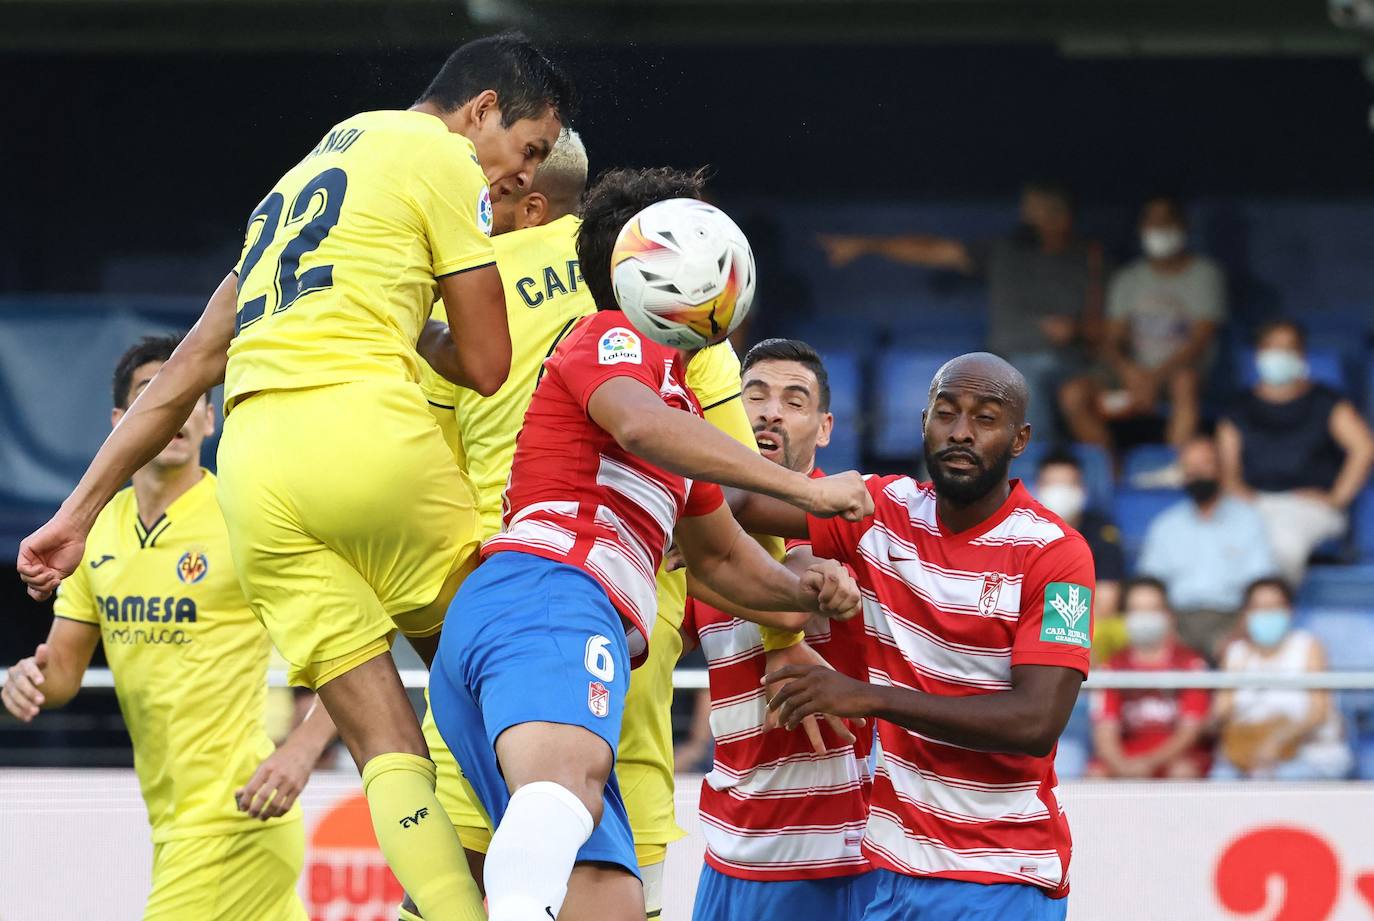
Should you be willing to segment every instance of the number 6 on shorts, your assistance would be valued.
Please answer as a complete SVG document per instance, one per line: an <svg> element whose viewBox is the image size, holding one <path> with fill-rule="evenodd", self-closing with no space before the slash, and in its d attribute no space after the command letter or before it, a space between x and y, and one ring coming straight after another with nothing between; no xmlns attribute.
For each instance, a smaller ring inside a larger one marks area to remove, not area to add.
<svg viewBox="0 0 1374 921"><path fill-rule="evenodd" d="M585 648L584 664L588 672L598 680L609 683L613 681L615 672L614 661L609 646L610 642L608 638L598 633L588 638Z"/></svg>

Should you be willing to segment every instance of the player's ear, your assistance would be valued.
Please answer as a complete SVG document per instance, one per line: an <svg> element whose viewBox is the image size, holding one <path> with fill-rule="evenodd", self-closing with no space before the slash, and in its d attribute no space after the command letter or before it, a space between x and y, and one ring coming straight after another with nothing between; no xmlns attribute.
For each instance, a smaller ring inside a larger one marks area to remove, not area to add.
<svg viewBox="0 0 1374 921"><path fill-rule="evenodd" d="M524 197L519 206L519 228L535 227L544 224L548 212L548 199L540 192L531 192Z"/></svg>
<svg viewBox="0 0 1374 921"><path fill-rule="evenodd" d="M827 447L830 442L833 426L834 419L833 414L829 412L822 413L816 444L817 448Z"/></svg>
<svg viewBox="0 0 1374 921"><path fill-rule="evenodd" d="M119 422L125 414L125 410L117 407L112 409L111 418L111 427L114 428Z"/></svg>
<svg viewBox="0 0 1374 921"><path fill-rule="evenodd" d="M206 429L205 434L207 438L211 437L215 434L217 423L217 412L215 404L207 396L205 409Z"/></svg>
<svg viewBox="0 0 1374 921"><path fill-rule="evenodd" d="M480 124L488 117L494 115L499 119L500 114L498 97L495 91L488 89L478 94L469 101L470 114L474 123Z"/></svg>

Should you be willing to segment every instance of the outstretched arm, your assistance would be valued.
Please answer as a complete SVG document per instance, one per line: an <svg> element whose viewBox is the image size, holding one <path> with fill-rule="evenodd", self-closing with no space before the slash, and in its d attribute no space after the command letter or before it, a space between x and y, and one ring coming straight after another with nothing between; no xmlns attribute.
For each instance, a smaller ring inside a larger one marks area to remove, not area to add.
<svg viewBox="0 0 1374 921"><path fill-rule="evenodd" d="M659 466L683 476L762 493L823 517L839 515L854 522L872 512L872 501L859 475L851 472L814 480L768 461L696 416L669 406L643 382L627 377L613 377L598 386L587 403L588 413L594 422L614 437L622 448Z"/></svg>
<svg viewBox="0 0 1374 921"><path fill-rule="evenodd" d="M9 669L0 696L6 709L23 723L31 722L41 709L50 709L64 706L76 695L100 638L100 629L96 625L58 617L53 622L47 641L36 648L33 656L21 660Z"/></svg>
<svg viewBox="0 0 1374 921"><path fill-rule="evenodd" d="M977 266L966 244L959 240L931 235L875 236L822 234L818 238L832 267L842 267L865 255L875 255L904 264L957 271L972 274Z"/></svg>
<svg viewBox="0 0 1374 921"><path fill-rule="evenodd" d="M1011 690L963 697L940 696L897 687L870 685L822 668L790 666L763 678L766 683L787 682L770 702L786 728L793 728L807 715L823 713L846 718L871 717L883 719L936 740L982 751L1017 753L1041 757L1051 753L1072 712L1084 675L1075 669L1057 666L1023 665L1011 667Z"/></svg>
<svg viewBox="0 0 1374 921"><path fill-rule="evenodd" d="M776 562L738 526L724 505L707 514L680 519L676 532L677 543L695 580L730 602L731 613L754 621L753 611L785 612L771 625L792 630L802 630L810 613L844 617L850 615L859 602L858 588L843 567L831 561L821 561L809 567L799 576L785 566Z"/></svg>
<svg viewBox="0 0 1374 921"><path fill-rule="evenodd" d="M80 562L86 537L98 513L135 472L157 455L185 423L199 398L224 378L228 348L234 333L237 290L237 278L232 273L226 276L209 300L202 316L111 432L76 487L51 520L20 543L17 568L32 597L45 600Z"/></svg>

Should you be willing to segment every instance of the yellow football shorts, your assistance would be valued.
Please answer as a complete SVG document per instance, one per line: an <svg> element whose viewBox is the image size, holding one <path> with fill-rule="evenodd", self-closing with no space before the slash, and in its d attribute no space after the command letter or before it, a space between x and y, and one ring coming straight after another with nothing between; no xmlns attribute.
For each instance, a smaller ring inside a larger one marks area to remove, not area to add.
<svg viewBox="0 0 1374 921"><path fill-rule="evenodd" d="M307 914L295 889L304 863L304 835L301 821L287 821L256 830L225 835L179 839L155 844L153 858L153 885L145 908L144 921L306 921Z"/></svg>
<svg viewBox="0 0 1374 921"><path fill-rule="evenodd" d="M301 390L260 392L240 402L227 417L219 451L218 495L229 532L231 551L245 595L287 663L291 682L314 688L387 650L395 629L412 637L438 633L451 596L477 560L476 490L454 460L418 387L405 381L369 380Z"/></svg>

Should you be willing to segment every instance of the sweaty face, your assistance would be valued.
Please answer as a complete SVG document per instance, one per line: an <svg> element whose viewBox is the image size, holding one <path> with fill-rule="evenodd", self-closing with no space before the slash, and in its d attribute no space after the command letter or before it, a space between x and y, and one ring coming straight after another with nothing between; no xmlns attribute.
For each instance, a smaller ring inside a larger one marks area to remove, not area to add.
<svg viewBox="0 0 1374 921"><path fill-rule="evenodd" d="M1029 431L1011 404L1008 390L994 380L981 378L974 373L954 372L941 376L924 416L923 428L925 461L938 495L959 505L968 505L982 498L1007 478L1011 461L1024 447Z"/></svg>
<svg viewBox="0 0 1374 921"><path fill-rule="evenodd" d="M832 417L820 409L820 388L815 374L803 364L794 361L766 360L752 364L743 376L742 397L760 452L766 458L796 472L808 472L814 467L816 448L828 444Z"/></svg>
<svg viewBox="0 0 1374 921"><path fill-rule="evenodd" d="M194 410L166 447L149 463L149 467L165 470L199 463L203 441L214 432L215 416L206 396L202 396L197 402ZM162 366L162 362L148 362L136 368L132 377L128 400L130 405L148 384ZM115 425L122 418L124 410L116 409L112 418Z"/></svg>
<svg viewBox="0 0 1374 921"><path fill-rule="evenodd" d="M470 137L491 189L493 201L497 202L516 191L529 188L536 170L552 149L562 129L562 123L552 108L539 117L519 119L508 127L502 125L499 109L492 109L482 119Z"/></svg>

